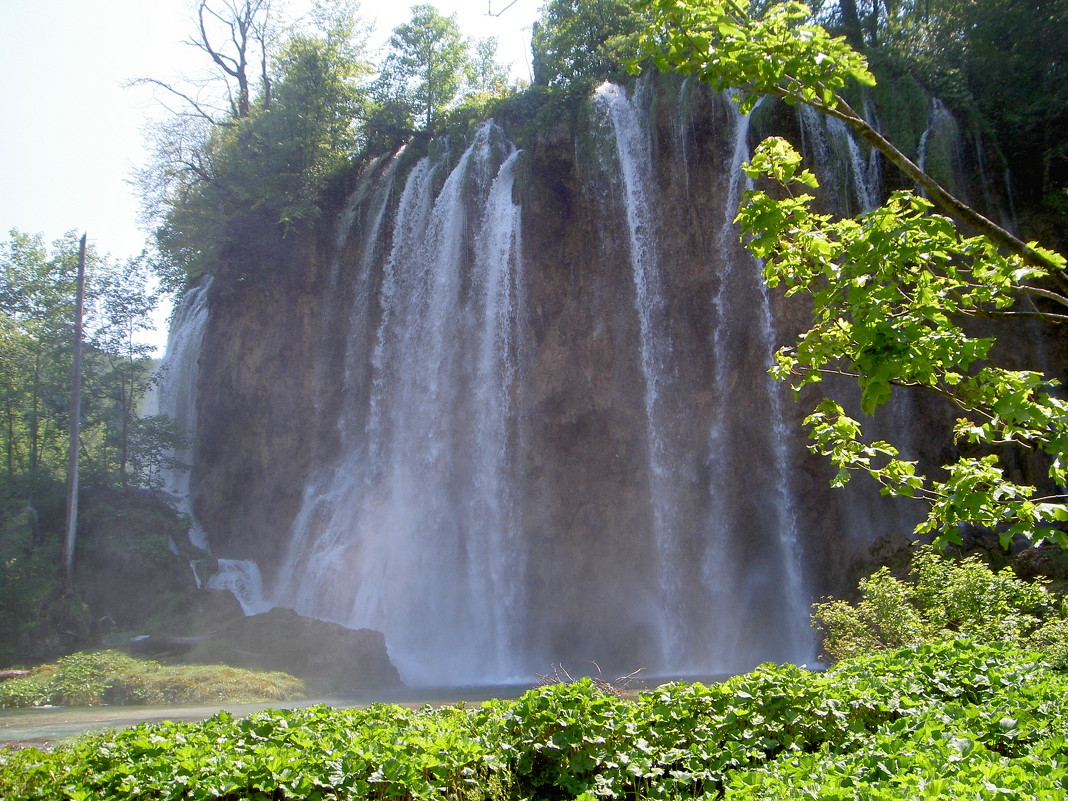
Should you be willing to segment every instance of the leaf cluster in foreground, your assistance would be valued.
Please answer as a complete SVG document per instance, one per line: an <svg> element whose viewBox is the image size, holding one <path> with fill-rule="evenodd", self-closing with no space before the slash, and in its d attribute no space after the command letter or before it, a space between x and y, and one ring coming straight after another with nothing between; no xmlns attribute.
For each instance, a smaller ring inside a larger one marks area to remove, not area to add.
<svg viewBox="0 0 1068 801"><path fill-rule="evenodd" d="M124 731L95 734L49 753L30 749L0 754L0 794L13 799L265 799L448 798L463 799L726 798L730 799L959 797L980 798L1062 798L1068 786L1067 675L1012 647L957 639L844 660L822 675L794 666L766 665L719 685L669 684L627 700L604 694L589 680L534 689L515 701L490 701L477 708L451 707L413 710L382 704L347 711L326 707L263 712L238 720L222 712L205 722L145 724Z"/></svg>

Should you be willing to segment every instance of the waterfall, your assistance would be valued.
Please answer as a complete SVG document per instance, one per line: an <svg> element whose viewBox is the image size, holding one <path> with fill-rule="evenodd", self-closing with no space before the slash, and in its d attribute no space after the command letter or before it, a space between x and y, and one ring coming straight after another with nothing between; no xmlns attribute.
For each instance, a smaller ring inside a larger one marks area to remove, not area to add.
<svg viewBox="0 0 1068 801"><path fill-rule="evenodd" d="M782 603L773 643L763 642L756 647L778 654L776 658L803 661L813 658L807 612L809 599L802 575L800 533L791 474L795 464L790 452L791 433L783 415L780 385L766 372L773 362L776 340L770 298L758 264L740 247L735 219L743 185L742 163L749 157L750 114L742 114L733 99L725 101L735 120L725 173L727 188L717 242L719 253L719 286L713 298L714 320L712 353L715 363L713 383L716 405L710 422L708 443L712 513L708 522L709 540L703 571L711 607L732 612L714 616L708 659L714 659L720 670L729 670L753 657L746 652L753 647L753 633L740 606L755 592L767 593L769 576L775 576ZM764 525L774 533L764 564L747 575L740 571L740 531L745 528L736 499L737 471L734 461L739 448L765 447L767 456L765 493L773 500L765 505ZM764 444L738 441L741 424L734 410L746 405L763 409L769 423ZM749 386L757 397L739 398L739 375L753 369L750 360L759 358L764 375ZM744 329L743 316L752 319L760 339L755 351L745 352L737 334ZM737 308L746 309L741 317Z"/></svg>
<svg viewBox="0 0 1068 801"><path fill-rule="evenodd" d="M821 463L801 450L800 415L768 373L780 335L804 326L804 306L768 291L733 222L747 184L740 166L750 155L754 127L776 120L764 100L755 123L727 95L667 79L631 90L604 83L582 110L529 133L530 148L520 153L499 126L486 122L465 139L422 141L363 166L333 215L333 229L301 235L286 250L298 263L265 263L281 280L226 284L238 330L212 324L210 337L237 336L224 350L228 358L268 334L301 333L275 355L256 346L254 378L212 362L201 382L225 392L230 378L253 381L267 413L231 420L224 404L203 404L200 428L233 436L233 447L204 448L202 473L233 485L211 488L198 502L221 555L257 558L266 598L305 615L381 632L405 683L426 686L526 681L555 663L580 672L594 664L615 676L642 667L652 676L742 671L769 659L808 662L814 655L808 613L813 592L841 591L854 554L901 520L895 506L859 484L825 495ZM873 206L881 190L878 159L846 127L802 111L803 151L822 180L821 211L848 215ZM258 608L259 578L251 562L221 560L212 585L229 587L249 610ZM279 442L300 451L273 476L279 497L239 485L243 455L265 467L290 455L269 450ZM907 426L913 402L897 398L888 424ZM263 297L282 319L260 322L252 305ZM828 391L854 404L856 388L828 379ZM286 382L297 374L303 382L297 395Z"/></svg>
<svg viewBox="0 0 1068 801"><path fill-rule="evenodd" d="M671 416L661 400L661 391L671 380L671 343L665 328L666 305L656 240L657 224L649 120L641 105L641 97L628 98L624 87L605 82L595 91L595 98L611 124L623 193L635 310L638 319L641 372L643 376L649 485L656 547L659 559L660 607L659 614L664 664L680 665L689 639L686 623L684 593L678 569L681 554L676 516L679 509L678 477L670 466L676 461L671 444Z"/></svg>
<svg viewBox="0 0 1068 801"><path fill-rule="evenodd" d="M276 600L302 613L383 632L401 675L408 684L498 682L515 678L515 618L522 614L510 472L511 385L515 375L515 299L519 269L519 212L511 200L517 154L494 124L483 124L434 197L435 178L447 166L424 157L409 174L394 217L391 246L377 291L379 312L371 360L372 375L366 409L350 409L342 423L344 454L307 487L275 591ZM365 358L358 347L349 349L351 359Z"/></svg>
<svg viewBox="0 0 1068 801"><path fill-rule="evenodd" d="M237 599L245 615L254 615L269 611L272 606L265 598L260 570L254 561L219 559L216 572L208 578L204 585L208 589L230 591Z"/></svg>
<svg viewBox="0 0 1068 801"><path fill-rule="evenodd" d="M867 158L863 155L860 144L850 128L843 121L824 115L804 104L798 104L804 150L820 168L818 176L824 191L832 198L832 204L840 214L851 215L869 211L879 205L881 193L880 164L877 150L870 148Z"/></svg>
<svg viewBox="0 0 1068 801"><path fill-rule="evenodd" d="M188 515L191 521L189 536L190 543L201 551L210 552L209 536L193 513L189 469L193 462L195 449L197 381L203 339L209 316L208 296L211 284L210 279L187 291L176 309L169 333L166 351L158 372L158 413L170 417L189 441L188 445L172 454L174 461L186 467L166 471L163 489L175 500L178 510ZM264 599L258 566L250 560L220 560L216 572L202 582L196 563L190 564L198 586L233 592L247 615L265 612L271 607Z"/></svg>
<svg viewBox="0 0 1068 801"><path fill-rule="evenodd" d="M956 121L952 114L938 98L932 98L927 127L921 136L918 148L917 165L921 172L928 173L955 192L956 161L958 160L957 148L959 136ZM933 152L937 152L939 159L939 164L929 164Z"/></svg>
<svg viewBox="0 0 1068 801"><path fill-rule="evenodd" d="M170 417L188 442L188 446L174 451L173 460L185 468L168 470L163 474L163 489L174 498L180 511L192 516L189 468L193 463L194 449L192 439L196 430L196 395L201 347L209 312L207 295L212 281L208 280L186 292L177 307L169 330L165 354L158 370L158 388L157 392L158 414ZM202 550L208 550L207 536L195 521L189 535L192 544Z"/></svg>

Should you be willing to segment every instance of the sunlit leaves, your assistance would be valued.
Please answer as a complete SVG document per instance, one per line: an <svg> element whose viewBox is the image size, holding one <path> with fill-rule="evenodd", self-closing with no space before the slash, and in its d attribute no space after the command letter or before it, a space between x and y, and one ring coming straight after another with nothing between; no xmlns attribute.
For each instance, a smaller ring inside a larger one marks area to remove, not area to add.
<svg viewBox="0 0 1068 801"><path fill-rule="evenodd" d="M854 219L835 219L811 210L817 179L801 167L801 158L785 140L773 137L759 146L744 169L749 178L773 189L750 192L737 216L749 251L764 261L767 284L812 299L813 326L777 354L772 374L800 389L832 373L854 377L859 387L861 411L871 415L892 398L895 387L923 388L945 397L961 411L954 431L959 442L991 449L1008 445L1046 454L1052 485L1067 484L1068 409L1055 393L1055 383L1033 372L1004 370L988 361L994 338L973 335L967 322L979 317L1067 317L1021 306L1020 297L1033 296L1067 307L1068 299L1039 284L1055 270L1063 284L1065 261L1060 255L1017 239L950 195L847 106L838 93L851 82L874 85L864 58L844 41L811 22L810 8L793 0L758 7L745 0L640 0L638 6L652 22L642 38L643 55L660 69L681 72L717 87L736 89L743 111L751 111L761 94L807 104L848 123L949 212L985 234L965 237L951 219L934 213L932 202L908 192L896 192L880 207ZM1058 525L1067 515L1064 496L1040 497L1037 489L1008 481L996 455L964 459L945 467L949 478L938 482L920 474L888 442L867 443L857 422L825 404L810 417L816 451L829 457L838 469L834 482L843 485L853 470L865 471L882 484L884 493L924 498L932 503L929 519L917 530L943 541L956 539L961 525L995 528L1007 544L1014 535L1068 542Z"/></svg>
<svg viewBox="0 0 1068 801"><path fill-rule="evenodd" d="M901 646L954 639L964 634L987 642L1000 641L1023 647L1043 647L1041 631L1048 625L1063 622L1059 598L1040 584L1023 581L1008 567L996 572L975 556L960 560L945 559L925 545L913 552L908 578L899 578L884 567L859 582L860 599L854 603L834 599L814 605L813 623L824 635L822 648L827 658L836 660Z"/></svg>
<svg viewBox="0 0 1068 801"><path fill-rule="evenodd" d="M967 319L1014 312L1019 304L1019 293L1044 276L1044 270L998 252L985 237L964 237L949 219L932 213L931 203L908 192L896 192L881 206L856 218L836 219L811 211L813 176L800 168L801 158L783 139L762 142L745 169L750 178L768 180L781 187L775 196L765 191L750 192L738 215L749 249L764 261L764 273L769 286L787 286L787 295L806 294L813 300L813 323L792 346L779 351L773 373L800 388L832 373L854 376L861 391L861 410L870 415L890 400L894 386L926 388L950 400L961 412L954 431L959 441L988 447L1014 445L1049 456L1048 478L1056 485L1068 484L1068 405L1055 394L1056 383L1033 371L1003 369L989 362L994 339L969 333ZM886 494L926 498L931 504L929 517L916 531L942 540L957 541L960 527L968 524L997 530L1006 544L1016 535L1065 541L1057 525L1067 516L1063 497L1037 499L1037 489L1008 481L996 455L964 459L947 466L948 478L936 482L916 473L914 463L901 461L891 444L865 441L859 423L828 401L807 419L814 441L813 450L829 457L838 469L834 484L845 484L851 471L862 470L878 480Z"/></svg>
<svg viewBox="0 0 1068 801"><path fill-rule="evenodd" d="M681 71L720 88L740 89L739 101L743 111L750 111L761 93L782 96L789 102L802 101L829 108L838 106L837 93L851 81L873 86L875 81L864 59L839 37L831 37L822 26L807 24L812 14L806 5L793 1L774 5L759 19L750 18L750 0L640 0L637 7L649 16L651 21L642 38L642 51L659 69Z"/></svg>

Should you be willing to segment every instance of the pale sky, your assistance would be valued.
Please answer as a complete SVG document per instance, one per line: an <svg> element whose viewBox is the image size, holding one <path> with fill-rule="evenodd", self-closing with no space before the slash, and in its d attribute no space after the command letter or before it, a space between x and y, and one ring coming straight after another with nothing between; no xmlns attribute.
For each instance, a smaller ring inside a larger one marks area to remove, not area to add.
<svg viewBox="0 0 1068 801"><path fill-rule="evenodd" d="M193 0L0 0L3 22L0 31L0 235L5 241L11 228L44 235L49 242L71 228L86 233L99 250L123 258L141 251L146 236L137 226L138 201L129 180L133 169L145 161L142 132L145 120L163 113L148 87L123 88L127 82L143 75L168 80L202 71L204 55L181 41L192 33ZM498 36L498 61L512 64L512 76L529 79L529 31L543 0L518 0L505 11L510 0L431 0L442 14L456 13L462 32L468 37ZM363 15L377 22L377 40L384 42L392 28L408 19L413 2L362 0ZM291 0L295 9L305 4L300 0Z"/></svg>

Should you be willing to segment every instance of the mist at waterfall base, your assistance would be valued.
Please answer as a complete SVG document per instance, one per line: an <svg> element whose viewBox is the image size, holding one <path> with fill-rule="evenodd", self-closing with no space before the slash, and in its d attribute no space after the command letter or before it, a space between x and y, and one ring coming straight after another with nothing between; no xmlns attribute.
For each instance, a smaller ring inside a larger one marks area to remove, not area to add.
<svg viewBox="0 0 1068 801"><path fill-rule="evenodd" d="M491 120L478 128L464 149L416 158L402 150L368 163L337 218L326 291L350 305L318 320L323 338L343 337L344 370L316 364L316 376L339 393L341 412L326 424L338 446L307 477L299 510L285 529L278 564L264 565L229 551L207 586L232 590L248 615L278 605L345 626L383 631L391 658L410 687L523 683L561 663L570 673L642 670L649 676L727 674L768 660L813 663L816 648L807 617L814 593L802 488L795 484L804 451L787 393L767 375L778 341L775 307L754 260L741 248L732 220L745 185L739 168L752 147L750 121L725 94L711 97L709 115L719 126L714 149L697 136L691 86L683 84L671 119L672 139L654 138L653 88L642 82L633 92L605 83L588 103L579 189L597 239L599 285L571 281L567 299L590 336L584 343L542 321L546 267L527 227L538 212L523 206L532 159ZM574 424L580 413L558 408L560 399L583 391L559 370L581 371L569 353L612 348L599 362L621 390L609 401L593 397L583 415L624 420L627 435L609 442L614 497L583 497L586 480L595 486L605 466L562 443L546 444L546 430ZM159 408L199 434L195 393L203 332L212 311L210 283L187 293L171 330ZM871 206L879 175L845 131L800 114L807 152L819 160L843 136L850 163L840 166L842 206ZM690 241L666 242L667 215L698 201L715 212L690 221ZM874 537L876 510L853 505L842 515L861 539ZM685 284L674 265L700 241L700 283ZM708 183L699 185L695 150L714 150ZM189 477L174 476L168 490L188 500ZM556 460L559 483L541 465L547 452ZM612 297L610 312L596 305L601 296Z"/></svg>

